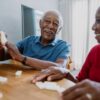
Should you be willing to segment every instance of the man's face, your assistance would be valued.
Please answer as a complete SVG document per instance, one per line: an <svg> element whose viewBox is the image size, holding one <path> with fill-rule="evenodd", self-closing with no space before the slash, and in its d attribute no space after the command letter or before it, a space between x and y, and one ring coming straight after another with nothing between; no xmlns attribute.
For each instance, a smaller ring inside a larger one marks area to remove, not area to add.
<svg viewBox="0 0 100 100"><path fill-rule="evenodd" d="M95 22L92 28L95 32L96 37L95 35L95 37L98 43L100 43L100 7L97 11L95 19Z"/></svg>
<svg viewBox="0 0 100 100"><path fill-rule="evenodd" d="M42 39L45 40L49 41L54 39L58 30L59 24L59 20L58 16L54 13L53 13L50 12L46 14L40 22L41 34Z"/></svg>

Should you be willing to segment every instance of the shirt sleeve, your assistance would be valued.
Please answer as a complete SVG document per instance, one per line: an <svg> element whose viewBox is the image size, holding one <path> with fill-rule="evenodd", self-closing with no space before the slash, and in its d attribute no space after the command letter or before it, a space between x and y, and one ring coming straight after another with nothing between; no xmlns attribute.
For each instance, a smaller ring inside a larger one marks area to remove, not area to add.
<svg viewBox="0 0 100 100"><path fill-rule="evenodd" d="M67 43L63 43L63 44L60 48L59 53L57 58L67 59L70 55L71 47L71 45Z"/></svg>

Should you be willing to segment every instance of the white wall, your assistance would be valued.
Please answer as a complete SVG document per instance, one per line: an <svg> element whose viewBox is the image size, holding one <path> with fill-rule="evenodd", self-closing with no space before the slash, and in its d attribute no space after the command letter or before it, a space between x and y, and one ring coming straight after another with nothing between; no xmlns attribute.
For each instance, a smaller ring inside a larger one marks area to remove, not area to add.
<svg viewBox="0 0 100 100"><path fill-rule="evenodd" d="M5 31L8 36L8 40L9 40L15 43L20 40L22 39L22 21L21 17L22 19L21 12L21 5L25 5L32 8L43 11L44 12L50 9L58 9L58 0L0 0L0 32L1 30Z"/></svg>
<svg viewBox="0 0 100 100"><path fill-rule="evenodd" d="M66 42L72 43L72 37L71 39L72 35L71 32L72 34L72 22L71 17L72 19L71 15L72 17L72 0L58 0L58 8L62 15L64 22L63 30L62 31L62 36L63 40L68 41Z"/></svg>

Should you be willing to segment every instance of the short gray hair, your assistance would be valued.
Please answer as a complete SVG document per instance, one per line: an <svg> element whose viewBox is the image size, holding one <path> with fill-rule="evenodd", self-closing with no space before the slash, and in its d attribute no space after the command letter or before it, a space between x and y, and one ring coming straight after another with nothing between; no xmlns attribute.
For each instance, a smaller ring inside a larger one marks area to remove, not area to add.
<svg viewBox="0 0 100 100"><path fill-rule="evenodd" d="M45 15L49 12L53 12L54 13L58 16L59 20L59 28L62 28L63 26L63 19L61 13L57 10L50 10L46 12L45 12L41 18L41 21L43 19Z"/></svg>

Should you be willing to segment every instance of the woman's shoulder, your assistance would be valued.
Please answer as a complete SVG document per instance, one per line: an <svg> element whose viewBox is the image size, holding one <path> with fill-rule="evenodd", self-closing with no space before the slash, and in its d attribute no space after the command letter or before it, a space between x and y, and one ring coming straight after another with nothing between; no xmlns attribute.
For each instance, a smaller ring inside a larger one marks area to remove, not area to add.
<svg viewBox="0 0 100 100"><path fill-rule="evenodd" d="M96 44L92 49L93 50L95 50L100 49L100 44Z"/></svg>
<svg viewBox="0 0 100 100"><path fill-rule="evenodd" d="M92 48L90 51L90 52L95 53L96 52L100 52L100 44L97 44L93 47Z"/></svg>

